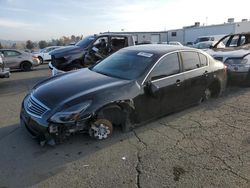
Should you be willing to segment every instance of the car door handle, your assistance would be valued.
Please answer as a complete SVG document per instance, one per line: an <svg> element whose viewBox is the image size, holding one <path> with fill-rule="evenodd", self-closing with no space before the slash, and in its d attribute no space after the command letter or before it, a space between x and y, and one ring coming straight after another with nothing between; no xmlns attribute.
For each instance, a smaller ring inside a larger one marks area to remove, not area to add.
<svg viewBox="0 0 250 188"><path fill-rule="evenodd" d="M181 82L178 78L178 80L176 80L176 86L178 86L178 88L181 84Z"/></svg>

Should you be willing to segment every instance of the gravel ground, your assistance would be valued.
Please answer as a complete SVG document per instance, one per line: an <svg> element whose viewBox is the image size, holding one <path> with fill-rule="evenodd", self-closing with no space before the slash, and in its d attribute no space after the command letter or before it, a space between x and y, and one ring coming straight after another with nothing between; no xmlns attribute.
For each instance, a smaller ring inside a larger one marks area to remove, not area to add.
<svg viewBox="0 0 250 188"><path fill-rule="evenodd" d="M107 140L99 141L91 139L86 135L77 135L73 136L63 144L53 147L41 147L33 140L29 136L26 130L19 125L19 112L22 99L32 86L51 75L47 65L43 65L30 72L13 72L10 79L0 79L0 184L0 188L7 187L114 187L189 187L250 187L250 88L231 87L227 89L223 96L200 105L179 112L137 128L125 134L116 129L113 137Z"/></svg>

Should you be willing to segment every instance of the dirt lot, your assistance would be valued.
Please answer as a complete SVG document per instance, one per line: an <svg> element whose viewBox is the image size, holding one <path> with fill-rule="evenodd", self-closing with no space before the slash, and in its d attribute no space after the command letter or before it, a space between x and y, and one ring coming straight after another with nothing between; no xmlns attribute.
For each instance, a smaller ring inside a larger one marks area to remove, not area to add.
<svg viewBox="0 0 250 188"><path fill-rule="evenodd" d="M50 74L46 64L30 72L13 72L10 79L0 79L0 86L0 187L25 187L29 186L42 187L161 187L250 187L250 88L242 88L234 87L228 88L223 97L208 102L168 116L159 120L137 128L131 132L124 134L117 130L112 138L104 141L95 141L84 135L75 135L63 144L53 147L41 147L33 140L29 136L25 129L19 125L19 113L21 101L30 88L39 81L47 78Z"/></svg>

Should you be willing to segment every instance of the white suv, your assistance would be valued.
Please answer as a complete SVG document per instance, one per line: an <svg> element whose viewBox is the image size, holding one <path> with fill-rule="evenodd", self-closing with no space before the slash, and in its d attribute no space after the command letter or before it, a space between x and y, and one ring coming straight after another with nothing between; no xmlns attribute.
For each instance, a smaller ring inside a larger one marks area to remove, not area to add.
<svg viewBox="0 0 250 188"><path fill-rule="evenodd" d="M48 54L53 50L62 47L60 46L49 46L51 47L47 47L42 49L38 52L33 54L35 57L39 58L40 62L40 64L43 64L45 60L46 61L51 61L51 55Z"/></svg>

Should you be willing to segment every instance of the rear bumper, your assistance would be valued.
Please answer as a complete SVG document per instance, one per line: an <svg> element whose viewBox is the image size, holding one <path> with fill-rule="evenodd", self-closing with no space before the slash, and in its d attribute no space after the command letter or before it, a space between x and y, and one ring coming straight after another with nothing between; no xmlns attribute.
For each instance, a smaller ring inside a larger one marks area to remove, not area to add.
<svg viewBox="0 0 250 188"><path fill-rule="evenodd" d="M10 73L9 68L5 68L2 70L0 70L0 78L6 78L10 77Z"/></svg>
<svg viewBox="0 0 250 188"><path fill-rule="evenodd" d="M248 74L250 73L246 72L234 72L228 71L228 79L231 81L243 82L248 78Z"/></svg>

